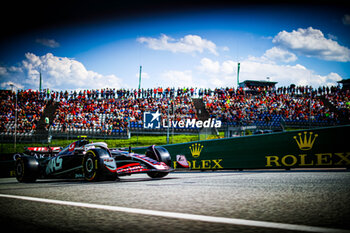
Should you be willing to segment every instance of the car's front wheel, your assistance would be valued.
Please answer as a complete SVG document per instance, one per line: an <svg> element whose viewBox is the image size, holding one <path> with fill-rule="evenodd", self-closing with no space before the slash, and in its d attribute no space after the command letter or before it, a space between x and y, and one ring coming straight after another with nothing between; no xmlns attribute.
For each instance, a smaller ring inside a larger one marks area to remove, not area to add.
<svg viewBox="0 0 350 233"><path fill-rule="evenodd" d="M152 178L162 178L168 175L168 172L148 172L147 175Z"/></svg>
<svg viewBox="0 0 350 233"><path fill-rule="evenodd" d="M84 157L82 165L83 165L83 173L85 180L90 181L94 181L98 179L98 162L95 153L91 151L88 151L86 155Z"/></svg>
<svg viewBox="0 0 350 233"><path fill-rule="evenodd" d="M153 146L148 147L146 151L146 156L147 156L159 162L163 162L164 163L170 167L171 165L171 157L168 151L163 147L157 146L157 147L153 145ZM163 172L153 171L147 173L149 177L154 178L162 178L168 175L168 172Z"/></svg>
<svg viewBox="0 0 350 233"><path fill-rule="evenodd" d="M104 166L103 159L106 158L110 158L110 157L107 151L99 148L100 149L92 149L86 152L82 162L82 168L84 179L88 181L110 180L114 180L118 178L116 172L112 172L105 168Z"/></svg>

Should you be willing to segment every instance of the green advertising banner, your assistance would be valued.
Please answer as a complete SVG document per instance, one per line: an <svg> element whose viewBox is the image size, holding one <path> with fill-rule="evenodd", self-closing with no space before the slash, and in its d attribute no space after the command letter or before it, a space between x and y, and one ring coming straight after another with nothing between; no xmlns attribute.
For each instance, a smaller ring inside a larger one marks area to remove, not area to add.
<svg viewBox="0 0 350 233"><path fill-rule="evenodd" d="M201 170L238 169L304 168L339 167L350 167L350 143L349 138L350 126L339 126L337 127L331 127L297 131L293 131L233 138L219 139L169 145L163 146L168 150L172 156L174 161L177 154L185 155L189 162L192 169ZM134 149L133 152L143 152L142 149ZM172 165L176 168L176 162Z"/></svg>

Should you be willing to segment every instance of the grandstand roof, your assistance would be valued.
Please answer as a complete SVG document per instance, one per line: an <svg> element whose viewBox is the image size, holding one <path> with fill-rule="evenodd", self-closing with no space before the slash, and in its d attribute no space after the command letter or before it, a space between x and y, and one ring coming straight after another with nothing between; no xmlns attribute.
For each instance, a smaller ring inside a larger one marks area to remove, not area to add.
<svg viewBox="0 0 350 233"><path fill-rule="evenodd" d="M350 79L344 79L340 81L337 82L340 83L342 84L344 89L350 89Z"/></svg>
<svg viewBox="0 0 350 233"><path fill-rule="evenodd" d="M276 86L274 85L278 83L277 82L267 81L250 80L246 80L240 83L239 84L240 87L246 87L250 86L263 87L269 86L269 87L273 86L271 87Z"/></svg>

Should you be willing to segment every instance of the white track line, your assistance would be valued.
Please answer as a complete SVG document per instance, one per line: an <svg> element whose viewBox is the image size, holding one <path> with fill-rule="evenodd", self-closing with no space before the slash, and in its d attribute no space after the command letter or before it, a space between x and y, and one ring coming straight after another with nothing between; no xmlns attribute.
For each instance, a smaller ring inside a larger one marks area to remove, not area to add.
<svg viewBox="0 0 350 233"><path fill-rule="evenodd" d="M290 224L279 223L260 221L248 220L232 218L218 217L190 214L162 211L150 210L134 208L121 207L87 203L75 202L31 197L14 195L0 194L0 197L5 198L19 199L22 200L39 202L53 204L89 208L100 209L104 210L146 215L163 217L181 219L196 221L230 224L235 225L240 225L254 227L272 228L277 229L290 230L308 232L331 233L350 233L349 230L336 229L320 227L315 227L311 226Z"/></svg>

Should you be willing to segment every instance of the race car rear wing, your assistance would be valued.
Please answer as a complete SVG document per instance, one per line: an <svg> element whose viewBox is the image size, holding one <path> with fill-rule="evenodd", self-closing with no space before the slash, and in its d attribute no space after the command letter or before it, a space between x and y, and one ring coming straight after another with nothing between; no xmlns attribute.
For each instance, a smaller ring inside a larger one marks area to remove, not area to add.
<svg viewBox="0 0 350 233"><path fill-rule="evenodd" d="M62 147L51 147L47 146L49 147L25 147L24 149L24 153L29 155L32 156L36 156L40 155L40 157L50 157L55 155L59 153L62 149Z"/></svg>
<svg viewBox="0 0 350 233"><path fill-rule="evenodd" d="M24 148L26 152L30 152L43 153L57 153L61 151L62 149L62 147L26 147Z"/></svg>

